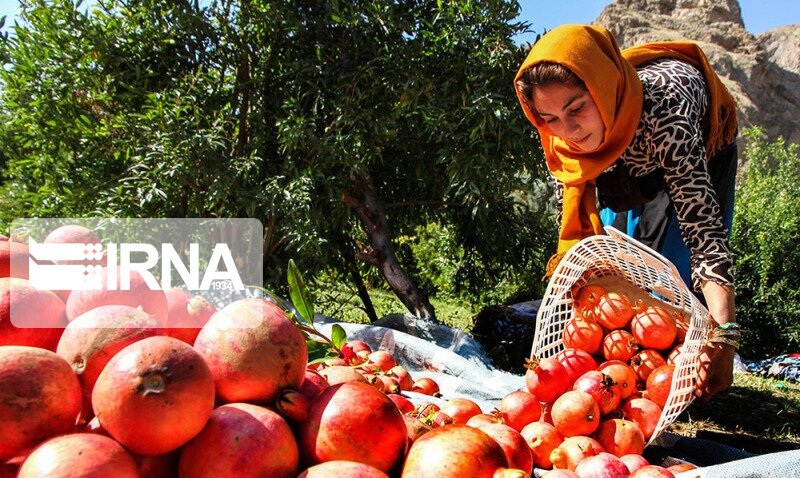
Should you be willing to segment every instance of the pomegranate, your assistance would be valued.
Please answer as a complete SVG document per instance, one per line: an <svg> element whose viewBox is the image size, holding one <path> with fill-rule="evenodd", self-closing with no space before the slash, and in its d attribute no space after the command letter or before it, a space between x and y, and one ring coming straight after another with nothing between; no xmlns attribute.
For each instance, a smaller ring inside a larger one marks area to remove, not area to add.
<svg viewBox="0 0 800 478"><path fill-rule="evenodd" d="M551 403L569 387L569 375L563 364L554 358L537 359L535 356L527 361L526 366L527 370L525 376L525 381L528 391L534 395L541 401Z"/></svg>
<svg viewBox="0 0 800 478"><path fill-rule="evenodd" d="M414 382L410 374L406 368L400 365L398 365L388 370L387 375L391 376L397 379L398 382L402 391L411 391Z"/></svg>
<svg viewBox="0 0 800 478"><path fill-rule="evenodd" d="M299 460L299 450L290 426L281 416L266 407L245 403L230 403L218 407L213 411L203 429L183 447L179 462L179 473L182 478L221 477L254 477L267 476L279 478L297 477Z"/></svg>
<svg viewBox="0 0 800 478"><path fill-rule="evenodd" d="M625 464L629 471L631 473L637 470L642 467L649 465L649 462L640 454L633 453L631 454L627 454L620 456L620 460Z"/></svg>
<svg viewBox="0 0 800 478"><path fill-rule="evenodd" d="M576 317L567 322L562 333L562 339L565 346L569 348L574 348L583 350L590 354L595 354L600 348L603 338L603 329L594 319L581 317Z"/></svg>
<svg viewBox="0 0 800 478"><path fill-rule="evenodd" d="M167 307L167 319L165 325L165 334L179 339L193 346L195 340L201 329L212 315L217 311L214 305L200 295L193 295L184 288L173 288L164 291Z"/></svg>
<svg viewBox="0 0 800 478"><path fill-rule="evenodd" d="M528 392L520 390L516 390L509 393L502 398L498 406L499 413L505 423L518 431L528 424L539 420L542 412L542 408L538 398L534 395Z"/></svg>
<svg viewBox="0 0 800 478"><path fill-rule="evenodd" d="M646 382L647 378L653 370L663 365L666 365L666 361L658 351L653 349L644 349L632 357L630 361L630 365L639 380Z"/></svg>
<svg viewBox="0 0 800 478"><path fill-rule="evenodd" d="M602 345L602 354L606 361L617 360L627 362L639 349L639 345L634 336L626 330L618 329L610 332L603 338Z"/></svg>
<svg viewBox="0 0 800 478"><path fill-rule="evenodd" d="M551 452L550 459L554 467L563 469L574 470L578 463L585 458L596 455L604 451L601 445L593 438L586 436L579 435L572 437L568 437Z"/></svg>
<svg viewBox="0 0 800 478"><path fill-rule="evenodd" d="M496 410L491 413L483 413L475 415L469 419L466 423L467 426L478 428L485 425L499 423L505 424L506 422L503 418L501 414Z"/></svg>
<svg viewBox="0 0 800 478"><path fill-rule="evenodd" d="M80 383L67 362L55 353L44 349L24 346L0 346L0 420L0 463L24 453L45 439L55 435L72 431L81 410L81 398Z"/></svg>
<svg viewBox="0 0 800 478"><path fill-rule="evenodd" d="M19 242L5 240L7 241L0 241L0 278L14 277L27 280L29 277L28 271L29 249L27 245Z"/></svg>
<svg viewBox="0 0 800 478"><path fill-rule="evenodd" d="M586 372L597 368L597 363L591 355L584 351L579 349L567 348L556 354L554 358L560 362L567 371L568 379L567 389L571 387L575 380Z"/></svg>
<svg viewBox="0 0 800 478"><path fill-rule="evenodd" d="M304 380L307 361L307 348L304 335L280 307L268 301L257 298L238 299L213 315L202 329L196 339L194 347L204 359L211 370L215 382L217 397L224 402L245 401L273 402L282 388L297 389Z"/></svg>
<svg viewBox="0 0 800 478"><path fill-rule="evenodd" d="M630 300L626 295L613 292L608 292L600 298L595 308L595 319L607 330L621 329L626 327L634 316L635 311Z"/></svg>
<svg viewBox="0 0 800 478"><path fill-rule="evenodd" d="M550 459L551 452L562 443L564 439L562 435L557 431L553 425L545 422L534 422L525 426L520 432L527 443L532 455L532 462L536 467L544 469L551 468L553 465Z"/></svg>
<svg viewBox="0 0 800 478"><path fill-rule="evenodd" d="M623 419L610 419L602 421L594 437L601 444L606 451L618 457L629 454L642 454L645 444L643 432L636 422Z"/></svg>
<svg viewBox="0 0 800 478"><path fill-rule="evenodd" d="M675 365L666 364L655 369L648 377L646 381L646 386L645 397L653 401L663 409L669 396L674 373L675 369Z"/></svg>
<svg viewBox="0 0 800 478"><path fill-rule="evenodd" d="M361 463L343 460L333 460L315 465L303 471L297 478L338 478L342 477L355 478L390 478L387 474L373 466Z"/></svg>
<svg viewBox="0 0 800 478"><path fill-rule="evenodd" d="M66 315L68 320L73 320L82 314L96 307L104 305L125 305L136 308L140 307L146 312L152 315L162 324L166 323L167 317L167 304L164 292L160 289L151 289L141 274L134 270L130 272L129 281L129 287L121 288L121 278L118 272L115 278L116 284L116 290L109 290L106 269L101 272L102 282L102 288L95 290L72 290L66 301Z"/></svg>
<svg viewBox="0 0 800 478"><path fill-rule="evenodd" d="M64 311L64 303L51 291L36 289L27 279L13 278L0 278L0 346L7 345L15 345L37 347L55 351L59 339L67 323Z"/></svg>
<svg viewBox="0 0 800 478"><path fill-rule="evenodd" d="M102 242L97 234L91 230L83 226L75 224L68 224L59 227L49 232L42 243L75 244L96 244ZM57 260L56 263L63 263Z"/></svg>
<svg viewBox="0 0 800 478"><path fill-rule="evenodd" d="M497 469L507 467L507 460L500 445L488 435L478 429L462 425L447 425L426 433L415 441L408 452L401 475L402 478L425 478L429 477L446 478L462 478L466 476L477 478L491 478Z"/></svg>
<svg viewBox="0 0 800 478"><path fill-rule="evenodd" d="M607 415L619 406L621 399L621 388L610 376L602 372L596 370L592 370L585 373L578 378L573 385L573 390L579 390L590 394L595 400L599 406L601 415Z"/></svg>
<svg viewBox="0 0 800 478"><path fill-rule="evenodd" d="M402 413L410 413L414 411L414 405L409 399L402 395L398 394L391 394L386 396L397 406L398 410Z"/></svg>
<svg viewBox="0 0 800 478"><path fill-rule="evenodd" d="M637 392L637 376L631 367L627 364L621 361L615 360L610 360L598 366L597 370L611 377L617 383L620 388L620 394L622 401Z"/></svg>
<svg viewBox="0 0 800 478"><path fill-rule="evenodd" d="M290 389L285 389L280 392L275 404L276 409L280 415L293 422L300 423L307 419L311 404L311 400L301 393Z"/></svg>
<svg viewBox="0 0 800 478"><path fill-rule="evenodd" d="M345 364L356 365L366 362L369 354L372 352L372 348L364 341L355 339L349 340L344 344L343 344L340 350Z"/></svg>
<svg viewBox="0 0 800 478"><path fill-rule="evenodd" d="M433 429L427 422L412 413L403 414L403 416L406 426L408 444L409 446L415 442L419 437Z"/></svg>
<svg viewBox="0 0 800 478"><path fill-rule="evenodd" d="M332 365L334 366L321 367L318 371L319 375L322 376L329 385L334 385L342 383L354 381L358 382L369 383L365 375L360 373L353 366L339 365Z"/></svg>
<svg viewBox="0 0 800 478"><path fill-rule="evenodd" d="M67 361L80 379L85 394L90 396L98 376L111 358L126 346L145 338L161 334L160 324L150 315L139 309L122 305L107 305L92 309L78 317L67 325L58 344L56 352Z"/></svg>
<svg viewBox="0 0 800 478"><path fill-rule="evenodd" d="M677 330L674 318L668 312L662 308L657 306L650 306L640 312L636 313L632 319L630 325L632 333L638 342L645 348L660 350L665 350L672 346L675 340L677 334Z"/></svg>
<svg viewBox="0 0 800 478"><path fill-rule="evenodd" d="M637 423L642 431L645 439L649 439L655 430L663 410L657 404L646 398L632 398L623 402L620 407L622 414L625 419L633 421Z"/></svg>
<svg viewBox="0 0 800 478"><path fill-rule="evenodd" d="M315 399L318 394L323 390L329 386L329 384L325 378L317 372L309 369L304 372L304 379L297 390L311 400Z"/></svg>
<svg viewBox="0 0 800 478"><path fill-rule="evenodd" d="M103 428L114 438L134 453L146 455L156 455L169 452L183 445L200 432L214 408L214 384L211 372L200 355L189 345L175 338L163 336L156 336L143 339L124 348L113 357L99 375L92 393L92 404L96 415Z"/></svg>
<svg viewBox="0 0 800 478"><path fill-rule="evenodd" d="M460 424L464 424L473 416L482 413L480 406L472 400L465 398L452 398L444 403L440 408L440 412L445 414L451 418L453 423Z"/></svg>
<svg viewBox="0 0 800 478"><path fill-rule="evenodd" d="M19 471L18 478L44 478L103 477L126 478L139 478L139 474L133 457L118 443L112 439L102 435L87 433L74 433L51 438L40 445L26 458Z"/></svg>
<svg viewBox="0 0 800 478"><path fill-rule="evenodd" d="M644 467L643 467L630 474L628 478L674 478L675 476L671 471L663 467L655 465L649 465Z"/></svg>
<svg viewBox="0 0 800 478"><path fill-rule="evenodd" d="M395 466L405 453L407 438L406 426L402 415L394 404L386 395L367 384L358 382L348 382L331 386L322 392L312 404L308 420L301 424L298 431L298 441L305 462L312 465L335 459L348 460L368 464L387 472Z"/></svg>
<svg viewBox="0 0 800 478"><path fill-rule="evenodd" d="M683 350L683 345L682 343L675 346L670 352L667 357L667 364L676 365L678 364L678 360Z"/></svg>
<svg viewBox="0 0 800 478"><path fill-rule="evenodd" d="M368 362L377 365L381 372L386 372L397 366L397 364L392 354L386 351L382 350L378 350L371 352L368 356Z"/></svg>
<svg viewBox="0 0 800 478"><path fill-rule="evenodd" d="M507 459L509 468L521 469L530 472L533 466L532 453L525 438L517 431L507 425L499 423L494 423L479 427L479 429L494 439L501 447Z"/></svg>
<svg viewBox="0 0 800 478"><path fill-rule="evenodd" d="M601 297L603 297L607 292L605 288L597 284L588 284L579 288L574 295L575 297L575 306L580 309L589 310L595 307L599 302Z"/></svg>
<svg viewBox="0 0 800 478"><path fill-rule="evenodd" d="M596 430L600 422L600 412L598 404L592 396L585 392L577 390L570 390L561 395L553 404L552 412L553 423L555 427L563 436L568 437L579 435L590 435Z"/></svg>
<svg viewBox="0 0 800 478"><path fill-rule="evenodd" d="M606 452L602 452L594 456L588 457L578 463L575 469L576 474L582 478L615 478L626 477L628 473L626 465L617 457L612 454Z"/></svg>
<svg viewBox="0 0 800 478"><path fill-rule="evenodd" d="M423 395L438 396L439 394L439 387L437 383L431 378L427 377L421 377L414 381L412 385L411 391L418 393L425 394Z"/></svg>

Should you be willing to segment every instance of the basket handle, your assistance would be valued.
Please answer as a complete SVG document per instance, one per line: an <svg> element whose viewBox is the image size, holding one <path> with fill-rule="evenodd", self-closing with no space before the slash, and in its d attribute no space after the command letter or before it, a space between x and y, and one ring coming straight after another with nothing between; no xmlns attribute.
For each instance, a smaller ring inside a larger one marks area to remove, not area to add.
<svg viewBox="0 0 800 478"><path fill-rule="evenodd" d="M652 259L657 261L658 265L662 265L671 271L674 277L681 278L680 273L672 262L656 251L615 228L611 226L605 226L604 229L610 236L616 239L622 240L640 249L646 259Z"/></svg>

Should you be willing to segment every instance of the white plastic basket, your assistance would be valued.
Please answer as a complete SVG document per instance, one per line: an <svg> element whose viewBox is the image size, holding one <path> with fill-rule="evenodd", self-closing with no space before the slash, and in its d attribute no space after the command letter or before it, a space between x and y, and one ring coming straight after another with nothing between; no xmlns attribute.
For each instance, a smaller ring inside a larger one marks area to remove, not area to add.
<svg viewBox="0 0 800 478"><path fill-rule="evenodd" d="M647 444L651 443L687 408L694 398L697 358L711 325L708 311L685 284L674 265L657 252L612 227L606 227L607 236L597 235L582 240L569 250L556 268L550 280L537 315L535 332L531 354L541 358L550 357L565 349L562 339L562 332L566 324L573 316L573 287L578 283L588 283L607 276L617 276L634 285L653 299L661 302L669 308L682 312L690 318L688 330L681 353L677 361L669 396L655 430Z"/></svg>

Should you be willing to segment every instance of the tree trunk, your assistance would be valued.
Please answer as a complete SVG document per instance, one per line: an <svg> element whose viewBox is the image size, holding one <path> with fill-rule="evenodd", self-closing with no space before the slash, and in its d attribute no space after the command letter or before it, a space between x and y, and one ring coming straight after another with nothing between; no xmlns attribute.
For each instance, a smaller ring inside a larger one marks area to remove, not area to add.
<svg viewBox="0 0 800 478"><path fill-rule="evenodd" d="M390 287L410 313L417 317L436 321L435 312L426 295L417 288L397 260L388 225L384 208L375 193L371 179L367 176L362 176L357 178L358 197L353 195L345 194L343 198L346 204L355 210L366 230L370 243L369 245L360 244L361 251L355 256L378 268Z"/></svg>
<svg viewBox="0 0 800 478"><path fill-rule="evenodd" d="M338 243L340 252L344 260L345 269L349 272L356 286L358 293L363 305L363 309L367 315L371 323L377 322L378 318L375 309L361 275L358 270L353 249L347 245L345 239L337 234L336 241Z"/></svg>

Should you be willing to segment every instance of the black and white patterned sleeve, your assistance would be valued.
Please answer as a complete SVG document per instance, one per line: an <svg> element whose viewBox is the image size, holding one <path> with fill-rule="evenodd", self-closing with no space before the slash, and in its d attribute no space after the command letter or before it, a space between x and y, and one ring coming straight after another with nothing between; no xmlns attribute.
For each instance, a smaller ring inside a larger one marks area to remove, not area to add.
<svg viewBox="0 0 800 478"><path fill-rule="evenodd" d="M704 79L698 69L678 61L662 61L648 68L654 77L652 87L662 91L654 96L660 99L654 106L652 146L654 157L664 170L668 191L676 212L682 237L691 253L692 284L699 291L701 281L708 280L732 287L733 281L732 260L720 206L713 188L708 171L701 120L707 108L708 98Z"/></svg>

